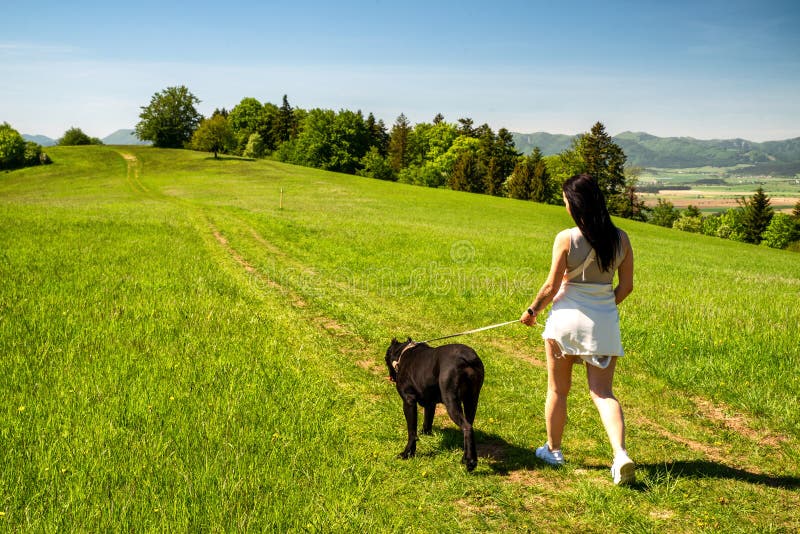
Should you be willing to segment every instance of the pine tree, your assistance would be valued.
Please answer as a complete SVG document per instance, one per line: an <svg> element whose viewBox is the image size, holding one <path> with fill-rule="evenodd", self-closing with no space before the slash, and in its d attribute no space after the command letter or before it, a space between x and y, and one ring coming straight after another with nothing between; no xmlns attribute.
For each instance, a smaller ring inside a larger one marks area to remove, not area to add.
<svg viewBox="0 0 800 534"><path fill-rule="evenodd" d="M294 115L294 111L288 101L287 95L283 95L282 104L278 110L273 130L275 139L278 144L289 140L297 135L297 127Z"/></svg>
<svg viewBox="0 0 800 534"><path fill-rule="evenodd" d="M459 135L463 135L469 137L476 137L475 133L475 129L473 128L474 122L471 118L461 118L457 120L460 124L459 130L458 128Z"/></svg>
<svg viewBox="0 0 800 534"><path fill-rule="evenodd" d="M385 156L388 147L389 137L383 120L376 121L374 114L370 112L365 122L370 138L369 147L373 146L377 148L379 153L383 156Z"/></svg>
<svg viewBox="0 0 800 534"><path fill-rule="evenodd" d="M506 186L508 196L515 199L524 200L528 200L531 198L530 185L533 169L529 164L529 157L520 157L517 162L511 176L508 180Z"/></svg>
<svg viewBox="0 0 800 534"><path fill-rule="evenodd" d="M770 199L764 192L763 187L759 187L750 199L740 198L739 203L744 209L743 217L744 235L745 242L759 244L762 239L762 235L768 226L773 216L773 210L770 204Z"/></svg>
<svg viewBox="0 0 800 534"><path fill-rule="evenodd" d="M800 200L798 200L794 207L792 214L793 218L799 221L800 221Z"/></svg>
<svg viewBox="0 0 800 534"><path fill-rule="evenodd" d="M450 176L449 185L451 189L459 191L465 191L475 193L484 193L484 188L483 177L484 171L481 167L478 157L472 151L467 151L462 154L455 163L452 175Z"/></svg>
<svg viewBox="0 0 800 534"><path fill-rule="evenodd" d="M535 147L529 158L529 165L531 169L530 182L530 199L536 202L546 202L550 195L550 191L551 187L550 178L546 165L539 147Z"/></svg>
<svg viewBox="0 0 800 534"><path fill-rule="evenodd" d="M587 134L583 134L579 146L584 165L583 171L593 176L597 181L607 200L624 192L626 183L625 179L624 168L626 157L622 150L606 132L603 123L597 122Z"/></svg>
<svg viewBox="0 0 800 534"><path fill-rule="evenodd" d="M411 127L409 122L405 115L401 113L392 128L390 135L388 147L388 156L390 165L394 171L398 172L407 166L409 137L411 132Z"/></svg>
<svg viewBox="0 0 800 534"><path fill-rule="evenodd" d="M433 120L433 124L436 125L441 123L444 122L444 117L441 113L437 113Z"/></svg>

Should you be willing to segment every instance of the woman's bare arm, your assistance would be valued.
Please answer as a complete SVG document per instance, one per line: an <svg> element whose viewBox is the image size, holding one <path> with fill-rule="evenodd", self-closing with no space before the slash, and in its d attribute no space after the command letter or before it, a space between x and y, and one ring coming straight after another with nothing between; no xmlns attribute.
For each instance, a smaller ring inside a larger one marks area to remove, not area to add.
<svg viewBox="0 0 800 534"><path fill-rule="evenodd" d="M569 229L559 233L554 240L551 265L550 271L547 278L530 307L534 314L531 315L527 310L522 314L520 321L529 326L536 323L536 317L553 299L560 289L567 264L567 255L569 251L570 243L570 238Z"/></svg>
<svg viewBox="0 0 800 534"><path fill-rule="evenodd" d="M619 305L633 290L634 262L633 251L626 233L621 231L622 245L626 251L622 262L618 268L618 285L614 288L615 302Z"/></svg>

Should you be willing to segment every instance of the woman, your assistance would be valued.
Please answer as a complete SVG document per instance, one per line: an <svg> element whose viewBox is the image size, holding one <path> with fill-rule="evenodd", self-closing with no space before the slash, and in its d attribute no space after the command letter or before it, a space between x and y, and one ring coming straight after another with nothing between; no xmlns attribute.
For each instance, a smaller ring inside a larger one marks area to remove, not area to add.
<svg viewBox="0 0 800 534"><path fill-rule="evenodd" d="M555 237L550 273L532 304L522 315L521 322L529 326L536 324L537 315L552 301L553 305L546 322L544 334L548 373L548 389L545 406L547 442L536 450L537 457L552 465L564 464L561 443L567 412L567 397L571 384L572 365L586 362L589 389L611 443L614 455L611 473L615 484L626 484L635 481L635 467L625 449L625 430L622 410L612 391L613 378L617 360L623 353L620 336L617 306L633 291L633 254L627 234L614 226L608 213L603 195L595 179L586 173L569 178L563 185L564 202L577 227L562 231ZM618 285L613 288L614 272L618 273Z"/></svg>

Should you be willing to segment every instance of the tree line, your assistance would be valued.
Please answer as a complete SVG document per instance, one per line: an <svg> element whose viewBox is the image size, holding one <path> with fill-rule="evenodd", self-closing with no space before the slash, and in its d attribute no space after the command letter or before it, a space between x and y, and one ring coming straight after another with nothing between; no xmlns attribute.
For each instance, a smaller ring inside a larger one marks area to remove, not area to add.
<svg viewBox="0 0 800 534"><path fill-rule="evenodd" d="M562 205L561 183L574 174L587 173L595 177L604 193L612 215L745 242L784 248L800 238L797 220L800 206L793 217L772 213L768 199L760 189L752 199L741 199L741 206L718 216L705 217L693 206L682 214L664 199L651 209L638 196L640 167L626 165L627 158L622 148L616 144L601 122L595 123L589 131L575 137L569 148L555 155L544 156L537 146L529 156L517 151L511 132L504 128L495 131L486 124L476 126L471 118L461 118L451 124L439 113L431 121L413 124L401 113L389 128L371 113L365 116L361 111L295 108L291 106L285 94L280 106L251 97L243 98L232 110L216 109L210 118L203 118L193 106L200 102L185 86L168 88L152 97L150 105L143 107L136 130L140 139L153 141L154 146L192 148L196 150L255 158L266 157L289 163L385 180Z"/></svg>
<svg viewBox="0 0 800 534"><path fill-rule="evenodd" d="M719 237L780 248L792 247L800 238L800 201L792 216L774 213L761 187L751 199L740 199L739 207L705 218L695 206L681 212L666 200L659 200L657 205L649 209L639 197L638 179L642 168L626 165L627 157L598 121L589 131L575 137L570 147L558 154L545 157L537 146L529 156L518 152L511 133L504 127L495 132L488 124L476 126L471 118L461 118L451 124L439 113L431 121L413 124L401 113L390 127L370 113L292 107L285 94L280 106L248 96L230 110L217 109L205 119L195 108L201 102L183 85L154 93L148 106L142 106L135 135L156 147L193 149L208 152L254 158L268 157L289 163L391 181L562 205L561 183L574 174L587 173L595 177L604 193L612 215ZM7 124L0 125L0 170L50 161L39 145L26 141ZM103 144L99 139L90 137L73 126L58 140L60 145Z"/></svg>
<svg viewBox="0 0 800 534"><path fill-rule="evenodd" d="M625 167L626 155L607 133L599 121L587 132L577 137L570 148L558 155L545 157L538 148L526 157L517 150L511 133L504 127L495 132L488 124L476 125L470 117L449 122L439 113L430 121L412 125L402 113L390 127L370 113L365 116L362 111L296 108L291 106L285 94L280 106L251 97L244 98L230 110L217 109L206 119L194 107L200 102L185 86L167 88L153 96L149 105L143 107L135 132L140 139L152 141L155 147L189 148L220 154L231 154L250 158L269 157L284 162L386 180L562 205L561 184L569 176L585 172L594 175L606 194L612 215L646 221L648 211L636 194L636 171Z"/></svg>

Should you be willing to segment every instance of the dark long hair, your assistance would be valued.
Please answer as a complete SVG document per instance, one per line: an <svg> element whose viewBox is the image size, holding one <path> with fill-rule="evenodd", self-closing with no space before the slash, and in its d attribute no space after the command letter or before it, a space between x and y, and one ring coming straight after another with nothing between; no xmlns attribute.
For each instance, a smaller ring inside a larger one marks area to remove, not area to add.
<svg viewBox="0 0 800 534"><path fill-rule="evenodd" d="M562 188L568 202L571 215L581 232L595 251L600 269L606 272L614 268L614 261L621 245L619 232L611 220L603 194L597 182L590 174L579 174L571 177L564 182Z"/></svg>

